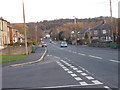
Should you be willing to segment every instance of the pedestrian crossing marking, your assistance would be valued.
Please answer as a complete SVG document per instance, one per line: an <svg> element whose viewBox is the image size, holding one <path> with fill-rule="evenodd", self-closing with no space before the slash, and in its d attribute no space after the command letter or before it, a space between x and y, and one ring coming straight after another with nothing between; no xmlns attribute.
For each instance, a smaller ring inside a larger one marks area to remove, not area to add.
<svg viewBox="0 0 120 90"><path fill-rule="evenodd" d="M86 76L86 78L90 80L93 79L94 79L94 78L90 76Z"/></svg>
<svg viewBox="0 0 120 90"><path fill-rule="evenodd" d="M77 81L82 80L80 77L75 77L75 78Z"/></svg>
<svg viewBox="0 0 120 90"><path fill-rule="evenodd" d="M89 85L85 82L79 82L81 86L82 85Z"/></svg>

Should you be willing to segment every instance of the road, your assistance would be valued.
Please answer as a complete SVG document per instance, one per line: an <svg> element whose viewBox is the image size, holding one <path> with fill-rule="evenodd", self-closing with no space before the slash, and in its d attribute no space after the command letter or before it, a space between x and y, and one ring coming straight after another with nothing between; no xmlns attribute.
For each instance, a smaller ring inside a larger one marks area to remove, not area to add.
<svg viewBox="0 0 120 90"><path fill-rule="evenodd" d="M59 44L51 44L49 43L47 49L48 47L48 52L44 60L38 63L22 66L7 68L3 68L3 88L63 88L67 87L86 88L108 88L106 89L113 88L117 88L118 86L118 63L119 65L117 50L107 49L103 49L90 47L84 46L78 46L76 47L72 45L70 45L66 48L60 48Z"/></svg>

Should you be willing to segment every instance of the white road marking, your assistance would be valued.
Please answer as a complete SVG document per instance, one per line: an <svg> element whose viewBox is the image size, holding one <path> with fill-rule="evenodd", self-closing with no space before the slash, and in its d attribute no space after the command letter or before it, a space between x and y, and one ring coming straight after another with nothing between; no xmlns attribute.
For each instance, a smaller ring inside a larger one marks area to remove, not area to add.
<svg viewBox="0 0 120 90"><path fill-rule="evenodd" d="M93 80L91 81L95 84L104 84L100 82L101 81L95 80Z"/></svg>
<svg viewBox="0 0 120 90"><path fill-rule="evenodd" d="M83 80L79 77L75 77L76 80L78 81Z"/></svg>
<svg viewBox="0 0 120 90"><path fill-rule="evenodd" d="M77 54L84 56L85 56L85 54L79 53Z"/></svg>
<svg viewBox="0 0 120 90"><path fill-rule="evenodd" d="M64 67L64 65L59 65L62 67Z"/></svg>
<svg viewBox="0 0 120 90"><path fill-rule="evenodd" d="M66 64L69 66L71 66L71 64Z"/></svg>
<svg viewBox="0 0 120 90"><path fill-rule="evenodd" d="M90 80L93 79L94 79L94 78L90 76L86 76L86 78Z"/></svg>
<svg viewBox="0 0 120 90"><path fill-rule="evenodd" d="M61 68L66 69L66 67L64 66Z"/></svg>
<svg viewBox="0 0 120 90"><path fill-rule="evenodd" d="M75 74L71 74L71 76L76 77L74 76L78 76Z"/></svg>
<svg viewBox="0 0 120 90"><path fill-rule="evenodd" d="M80 82L79 81L80 85L84 86L82 85L89 85L85 82Z"/></svg>
<svg viewBox="0 0 120 90"><path fill-rule="evenodd" d="M112 90L110 87L106 86L103 87L107 89L109 90Z"/></svg>
<svg viewBox="0 0 120 90"><path fill-rule="evenodd" d="M120 61L115 60L111 59L108 61L117 62L115 63L120 63Z"/></svg>
<svg viewBox="0 0 120 90"><path fill-rule="evenodd" d="M79 73L83 72L81 70L77 70L78 74Z"/></svg>
<svg viewBox="0 0 120 90"><path fill-rule="evenodd" d="M74 66L70 66L72 68L76 68Z"/></svg>
<svg viewBox="0 0 120 90"><path fill-rule="evenodd" d="M70 70L66 68L67 69L63 69L66 71Z"/></svg>
<svg viewBox="0 0 120 90"><path fill-rule="evenodd" d="M99 59L103 59L104 58L96 56L90 55L88 56L91 57Z"/></svg>
<svg viewBox="0 0 120 90"><path fill-rule="evenodd" d="M78 70L78 68L73 68L73 70Z"/></svg>
<svg viewBox="0 0 120 90"><path fill-rule="evenodd" d="M80 67L83 71L79 70L78 70L79 69L74 67L76 66L73 66L70 64L63 60L61 60L62 62L69 66L70 65L70 66L73 70L77 70L76 71L77 72L84 76L88 79L91 80L92 80L92 82L94 83L90 84L89 84L84 81L78 83L80 83L80 87L81 86L94 85L103 84L103 83L97 80L93 80L91 79L95 79L91 76L85 76L88 74L84 73L81 73L84 71L85 69L81 67ZM61 64L63 63L57 62L66 72L67 70L67 74L68 73L73 77L75 77L73 78L77 81L83 80L79 77L77 77L77 74L76 74L71 71L69 71L69 69L63 65ZM58 87L60 86L56 86L54 87ZM62 87L61 85L60 87ZM64 86L63 85L63 87L64 87Z"/></svg>
<svg viewBox="0 0 120 90"><path fill-rule="evenodd" d="M47 89L52 88L62 88L67 87L71 87L82 86L80 85L64 85L62 86L57 86L45 87L39 87L42 88L49 88Z"/></svg>
<svg viewBox="0 0 120 90"><path fill-rule="evenodd" d="M71 74L72 73L74 72L71 71L66 71Z"/></svg>
<svg viewBox="0 0 120 90"><path fill-rule="evenodd" d="M84 73L81 73L81 75L86 76L88 74Z"/></svg>

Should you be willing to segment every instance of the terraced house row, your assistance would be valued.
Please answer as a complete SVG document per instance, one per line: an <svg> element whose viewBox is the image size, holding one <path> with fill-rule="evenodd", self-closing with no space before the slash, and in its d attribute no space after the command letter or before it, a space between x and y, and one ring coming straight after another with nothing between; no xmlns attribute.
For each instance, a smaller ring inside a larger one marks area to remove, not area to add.
<svg viewBox="0 0 120 90"><path fill-rule="evenodd" d="M23 42L24 38L24 35L19 32L18 30L13 27L12 28L12 24L6 20L1 17L0 20L0 47L3 48L8 45L18 42Z"/></svg>

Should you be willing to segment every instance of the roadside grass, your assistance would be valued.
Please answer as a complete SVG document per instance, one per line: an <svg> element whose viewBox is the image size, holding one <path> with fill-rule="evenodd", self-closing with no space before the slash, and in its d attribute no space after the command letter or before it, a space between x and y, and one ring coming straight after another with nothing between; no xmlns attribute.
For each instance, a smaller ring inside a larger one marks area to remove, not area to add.
<svg viewBox="0 0 120 90"><path fill-rule="evenodd" d="M27 58L28 55L3 55L1 56L0 57L0 63L5 63L17 61L22 60L26 58Z"/></svg>
<svg viewBox="0 0 120 90"><path fill-rule="evenodd" d="M62 41L53 40L54 42L59 43Z"/></svg>

